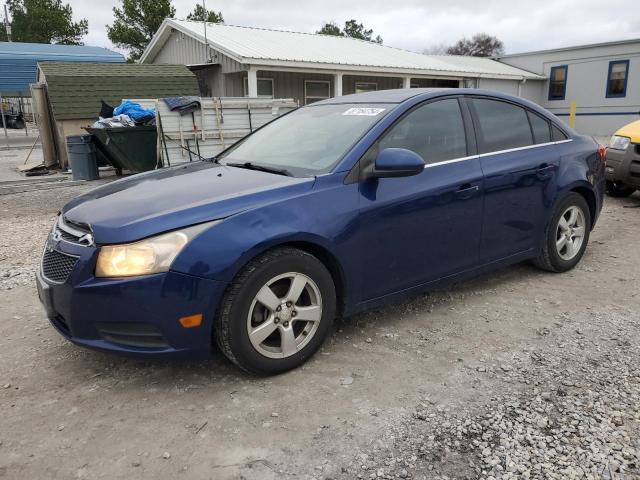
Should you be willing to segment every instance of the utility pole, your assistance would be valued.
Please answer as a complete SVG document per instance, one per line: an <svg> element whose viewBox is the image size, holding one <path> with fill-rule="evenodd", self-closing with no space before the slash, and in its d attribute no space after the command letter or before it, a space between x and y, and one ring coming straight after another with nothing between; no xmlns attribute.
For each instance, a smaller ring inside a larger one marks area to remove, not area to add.
<svg viewBox="0 0 640 480"><path fill-rule="evenodd" d="M9 42L13 41L11 39L11 26L9 22L8 17L7 5L5 3L4 8L4 13L5 17L4 20L5 28L7 35L7 41Z"/></svg>
<svg viewBox="0 0 640 480"><path fill-rule="evenodd" d="M208 42L207 37L207 12L205 2L205 0L202 0L202 2L204 13L203 23L204 27L205 50L205 63L209 63L210 61L210 55Z"/></svg>

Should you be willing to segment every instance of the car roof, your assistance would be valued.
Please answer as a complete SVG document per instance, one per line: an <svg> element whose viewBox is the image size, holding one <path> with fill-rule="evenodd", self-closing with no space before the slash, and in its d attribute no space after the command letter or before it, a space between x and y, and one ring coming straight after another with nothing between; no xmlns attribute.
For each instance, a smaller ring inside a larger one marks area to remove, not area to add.
<svg viewBox="0 0 640 480"><path fill-rule="evenodd" d="M483 95L509 100L526 105L530 105L532 103L522 98L509 95L494 91L472 88L411 88L409 89L392 89L352 94L331 98L313 103L312 105L348 104L353 103L376 103L399 104L411 99L418 97L422 100L445 95Z"/></svg>

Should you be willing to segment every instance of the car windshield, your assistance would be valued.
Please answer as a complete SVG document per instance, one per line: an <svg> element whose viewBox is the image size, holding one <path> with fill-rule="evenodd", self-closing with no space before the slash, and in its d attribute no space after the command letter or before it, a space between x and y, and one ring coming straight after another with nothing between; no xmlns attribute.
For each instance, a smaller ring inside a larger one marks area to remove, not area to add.
<svg viewBox="0 0 640 480"><path fill-rule="evenodd" d="M253 167L268 167L289 173L296 176L327 174L355 142L373 125L391 110L394 105L384 104L341 104L339 105L318 105L301 108L274 121L242 140L219 156L218 160L225 164L244 165L248 168Z"/></svg>

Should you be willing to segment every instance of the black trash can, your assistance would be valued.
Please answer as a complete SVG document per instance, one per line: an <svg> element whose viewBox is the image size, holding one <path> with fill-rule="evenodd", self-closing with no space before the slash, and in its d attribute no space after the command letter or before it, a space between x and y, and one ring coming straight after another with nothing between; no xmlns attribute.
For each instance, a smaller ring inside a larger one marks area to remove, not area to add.
<svg viewBox="0 0 640 480"><path fill-rule="evenodd" d="M76 135L72 136L67 136L67 147L70 166L73 180L95 180L99 179L99 175L95 147L91 135Z"/></svg>

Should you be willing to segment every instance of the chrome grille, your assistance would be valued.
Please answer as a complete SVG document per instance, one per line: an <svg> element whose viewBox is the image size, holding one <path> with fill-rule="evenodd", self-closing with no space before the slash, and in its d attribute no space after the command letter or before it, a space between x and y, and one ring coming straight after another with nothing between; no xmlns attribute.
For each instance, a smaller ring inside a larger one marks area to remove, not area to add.
<svg viewBox="0 0 640 480"><path fill-rule="evenodd" d="M42 275L48 280L55 283L65 283L76 264L78 257L68 255L58 251L47 248L43 253L42 264Z"/></svg>
<svg viewBox="0 0 640 480"><path fill-rule="evenodd" d="M83 225L76 224L65 220L61 214L57 220L54 227L53 236L55 240L63 240L67 242L85 246L90 246L94 245L93 237L89 228Z"/></svg>

